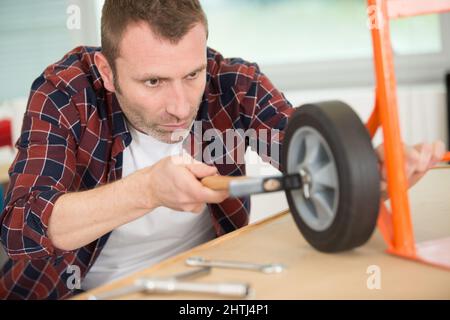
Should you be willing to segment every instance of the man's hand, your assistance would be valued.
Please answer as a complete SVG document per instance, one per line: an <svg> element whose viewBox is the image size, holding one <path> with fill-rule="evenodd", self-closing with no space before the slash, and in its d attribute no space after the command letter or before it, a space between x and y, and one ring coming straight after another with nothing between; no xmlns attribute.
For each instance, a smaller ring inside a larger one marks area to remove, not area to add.
<svg viewBox="0 0 450 320"><path fill-rule="evenodd" d="M206 203L219 203L228 197L228 193L210 190L202 185L197 179L217 174L217 169L196 161L188 156L183 157L170 157L163 159L152 166L137 171L124 178L97 188L89 190L64 194L56 202L49 221L48 234L55 247L67 251L76 249L86 245L120 226L140 218L157 207L164 206L180 211L201 212Z"/></svg>
<svg viewBox="0 0 450 320"><path fill-rule="evenodd" d="M201 212L206 203L219 203L225 200L229 196L227 191L215 191L203 186L199 179L217 174L217 167L209 166L193 159L189 156L186 155L182 156L175 156L164 158L149 168L148 183L148 197L152 199L151 207L163 206L171 208L175 210L193 212ZM143 195L147 193L144 190Z"/></svg>
<svg viewBox="0 0 450 320"><path fill-rule="evenodd" d="M403 145L406 165L406 173L408 181L408 186L412 187L416 182L420 180L427 171L438 163L443 157L445 153L445 144L441 141L436 141L433 143L423 143L412 146ZM387 176L385 163L384 148L382 144L375 150L378 156L381 164L380 171L381 169L381 189L383 196L383 200L386 200L387 196Z"/></svg>

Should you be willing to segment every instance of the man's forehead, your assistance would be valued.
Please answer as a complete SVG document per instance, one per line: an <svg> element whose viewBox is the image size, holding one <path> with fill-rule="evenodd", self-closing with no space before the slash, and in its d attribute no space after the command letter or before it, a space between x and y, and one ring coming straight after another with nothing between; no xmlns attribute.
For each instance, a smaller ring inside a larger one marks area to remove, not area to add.
<svg viewBox="0 0 450 320"><path fill-rule="evenodd" d="M170 41L157 36L153 32L148 24L144 22L130 24L124 32L120 46L120 53L117 58L118 62L127 66L131 72L166 72L173 73L175 67L181 72L199 67L206 62L206 32L204 27L200 24L195 26L182 38L176 44Z"/></svg>

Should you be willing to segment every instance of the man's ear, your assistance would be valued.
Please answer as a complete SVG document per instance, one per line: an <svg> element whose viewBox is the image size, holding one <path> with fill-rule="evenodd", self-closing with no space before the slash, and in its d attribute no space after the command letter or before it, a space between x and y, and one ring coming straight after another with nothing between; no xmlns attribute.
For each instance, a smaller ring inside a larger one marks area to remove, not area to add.
<svg viewBox="0 0 450 320"><path fill-rule="evenodd" d="M114 77L112 69L107 60L105 56L100 52L96 52L94 55L94 60L95 64L97 67L103 80L105 88L109 91L111 92L115 92L115 89L113 77Z"/></svg>

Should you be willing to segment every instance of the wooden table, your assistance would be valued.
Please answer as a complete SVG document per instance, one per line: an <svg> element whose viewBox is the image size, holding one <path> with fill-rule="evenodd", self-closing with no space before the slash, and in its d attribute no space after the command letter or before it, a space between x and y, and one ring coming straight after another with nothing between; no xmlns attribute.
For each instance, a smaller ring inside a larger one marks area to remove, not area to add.
<svg viewBox="0 0 450 320"><path fill-rule="evenodd" d="M392 256L384 252L385 246L380 234L376 231L370 241L365 245L352 251L338 254L325 254L317 251L307 244L299 232L289 212L286 211L253 225L248 226L195 248L128 277L92 290L75 298L86 299L90 295L109 291L130 284L139 276L166 276L192 268L184 265L184 260L191 256L202 256L209 259L225 259L256 262L260 263L273 262L284 263L288 270L278 274L263 274L249 271L214 269L210 275L194 280L200 282L233 281L250 283L254 291L252 298L257 299L450 299L450 271L437 268ZM416 236L418 241L450 236L450 167L431 170L415 187L410 190L410 196ZM148 294L138 293L119 297L123 299L214 299L217 297L198 294ZM381 289L368 289L367 282L369 276L367 268L374 265L380 267Z"/></svg>

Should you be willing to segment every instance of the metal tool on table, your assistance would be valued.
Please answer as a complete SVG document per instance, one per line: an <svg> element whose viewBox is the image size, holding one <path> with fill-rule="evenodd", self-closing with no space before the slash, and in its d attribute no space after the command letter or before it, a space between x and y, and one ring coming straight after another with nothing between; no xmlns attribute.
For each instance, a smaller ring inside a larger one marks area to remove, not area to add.
<svg viewBox="0 0 450 320"><path fill-rule="evenodd" d="M139 292L152 293L168 293L185 292L210 294L222 296L229 298L244 298L248 296L250 292L250 285L243 283L201 283L184 280L187 279L192 279L209 274L211 269L210 267L204 267L179 273L169 277L146 277L135 280L133 284L113 291L103 293L96 295L92 295L87 298L90 300L101 300L117 298L125 295Z"/></svg>
<svg viewBox="0 0 450 320"><path fill-rule="evenodd" d="M269 274L272 273L278 273L282 272L285 268L285 266L281 264L276 264L272 263L268 264L261 264L245 262L237 261L215 260L207 260L201 257L190 257L184 262L190 266L219 268L236 269L256 271Z"/></svg>

